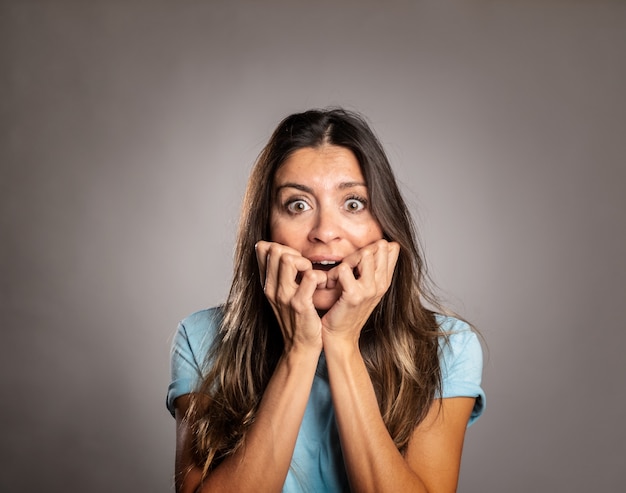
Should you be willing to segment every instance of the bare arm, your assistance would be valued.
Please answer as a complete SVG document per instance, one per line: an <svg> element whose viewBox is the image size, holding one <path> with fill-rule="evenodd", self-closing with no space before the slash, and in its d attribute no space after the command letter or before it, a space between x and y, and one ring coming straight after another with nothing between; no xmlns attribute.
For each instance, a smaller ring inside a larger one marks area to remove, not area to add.
<svg viewBox="0 0 626 493"><path fill-rule="evenodd" d="M299 430L307 404L322 347L321 332L321 321L312 302L312 295L319 284L326 281L325 274L313 271L310 262L293 249L274 243L260 242L257 246L257 257L260 269L261 282L279 323L284 341L284 352L265 390L253 424L246 434L244 445L215 468L202 480L201 470L193 461L190 427L184 418L190 399L184 396L176 400L177 439L176 476L177 493L197 493L214 491L243 493L281 491L287 475ZM299 284L296 280L300 273L301 277Z"/></svg>
<svg viewBox="0 0 626 493"><path fill-rule="evenodd" d="M360 332L372 310L389 287L398 254L398 246L381 240L356 252L329 273L329 278L341 284L342 296L322 319L322 335L333 401L346 468L352 489L357 492L456 492L462 447L466 427L474 402L473 398L446 399L435 402L426 419L414 430L405 457L398 451L382 419L373 386L359 348ZM354 269L358 269L359 276L354 275Z"/></svg>
<svg viewBox="0 0 626 493"><path fill-rule="evenodd" d="M180 493L194 493L218 491L239 493L265 491L281 491L287 474L301 422L306 407L320 351L292 351L281 358L264 394L254 423L246 435L245 445L209 473L208 477L201 481L201 468L193 462L190 427L184 416L190 401L190 395L180 396L175 402L177 427L176 456L176 491Z"/></svg>
<svg viewBox="0 0 626 493"><path fill-rule="evenodd" d="M352 489L356 492L452 492L456 490L465 430L474 402L474 398L453 398L434 402L425 420L415 429L409 443L406 457L400 454L386 428L380 414L373 387L362 358L357 348L351 348L325 338L325 351L331 385L332 395L346 467Z"/></svg>

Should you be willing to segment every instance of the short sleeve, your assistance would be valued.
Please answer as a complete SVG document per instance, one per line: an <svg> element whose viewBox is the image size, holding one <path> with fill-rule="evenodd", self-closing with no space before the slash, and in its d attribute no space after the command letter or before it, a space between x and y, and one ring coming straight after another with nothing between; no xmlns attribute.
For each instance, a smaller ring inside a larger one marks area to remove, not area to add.
<svg viewBox="0 0 626 493"><path fill-rule="evenodd" d="M202 381L208 352L212 343L220 322L221 313L218 309L214 308L197 312L179 322L171 347L171 378L166 399L166 407L174 417L174 401L179 397L197 390Z"/></svg>
<svg viewBox="0 0 626 493"><path fill-rule="evenodd" d="M481 386L483 363L481 344L476 334L467 323L451 317L442 317L440 323L441 331L448 335L447 341L443 336L440 342L440 358L442 377L442 398L459 397L472 397L476 399L469 421L468 426L475 422L485 409L485 394Z"/></svg>

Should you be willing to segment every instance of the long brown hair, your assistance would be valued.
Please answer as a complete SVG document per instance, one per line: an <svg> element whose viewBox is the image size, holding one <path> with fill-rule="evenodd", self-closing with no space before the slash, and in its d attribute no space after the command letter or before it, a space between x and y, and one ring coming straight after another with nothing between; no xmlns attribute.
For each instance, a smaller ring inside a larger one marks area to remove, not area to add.
<svg viewBox="0 0 626 493"><path fill-rule="evenodd" d="M401 195L388 160L379 141L362 116L342 109L308 111L288 116L278 126L258 158L250 177L244 199L235 252L233 281L223 312L223 318L208 358L208 371L187 415L193 427L196 460L206 473L243 444L248 427L253 422L257 408L283 349L281 332L261 286L254 246L261 239L269 240L269 218L272 201L272 186L277 169L295 150L329 144L350 149L357 158L368 187L371 212L380 224L386 239L400 243L400 252L391 286L361 331L360 348L375 389L382 417L398 449L404 453L412 431L425 416L435 397L441 389L441 375L438 356L438 328L434 312L424 305L439 306L427 287L424 264L408 209Z"/></svg>

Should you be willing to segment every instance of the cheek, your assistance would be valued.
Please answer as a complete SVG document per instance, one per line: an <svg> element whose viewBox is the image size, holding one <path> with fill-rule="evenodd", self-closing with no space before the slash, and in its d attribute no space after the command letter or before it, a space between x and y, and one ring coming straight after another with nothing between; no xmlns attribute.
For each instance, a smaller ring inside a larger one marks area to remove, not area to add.
<svg viewBox="0 0 626 493"><path fill-rule="evenodd" d="M284 221L277 220L270 222L270 240L277 243L296 248L299 242L299 238L301 235L293 225L286 224Z"/></svg>
<svg viewBox="0 0 626 493"><path fill-rule="evenodd" d="M361 236L361 240L362 246L372 243L383 238L383 233L382 229L378 223L373 221L365 227L364 233Z"/></svg>
<svg viewBox="0 0 626 493"><path fill-rule="evenodd" d="M283 235L283 228L279 219L274 212L270 214L269 227L270 241L279 242L279 238Z"/></svg>

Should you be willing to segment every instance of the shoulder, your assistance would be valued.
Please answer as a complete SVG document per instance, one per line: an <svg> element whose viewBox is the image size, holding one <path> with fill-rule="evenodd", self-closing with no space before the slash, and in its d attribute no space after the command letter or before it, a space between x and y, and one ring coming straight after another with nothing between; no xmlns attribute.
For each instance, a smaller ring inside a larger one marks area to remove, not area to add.
<svg viewBox="0 0 626 493"><path fill-rule="evenodd" d="M217 333L223 316L221 307L216 307L195 312L179 322L171 347L171 378L167 396L167 407L174 416L174 401L180 396L196 390L204 377L207 361L207 356Z"/></svg>
<svg viewBox="0 0 626 493"><path fill-rule="evenodd" d="M222 307L214 307L195 312L185 318L179 322L173 343L173 353L180 353L188 359L193 359L199 367L202 365L219 329L223 315Z"/></svg>
<svg viewBox="0 0 626 493"><path fill-rule="evenodd" d="M480 342L476 333L468 323L454 317L442 315L436 315L436 319L440 330L441 335L439 344L442 355L445 360L453 359L457 357L462 353L466 353L470 350L476 357L480 357L480 362L482 366L482 352Z"/></svg>
<svg viewBox="0 0 626 493"><path fill-rule="evenodd" d="M463 396L476 398L476 403L470 423L474 421L483 411L485 402L484 392L481 386L483 365L483 356L480 341L475 331L465 322L450 316L437 315L437 319L441 333L439 348L442 383L442 398Z"/></svg>
<svg viewBox="0 0 626 493"><path fill-rule="evenodd" d="M220 306L201 310L193 313L179 322L177 331L177 335L181 335L186 339L194 346L204 346L211 343L220 326L223 315L222 307Z"/></svg>

